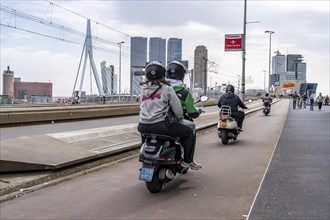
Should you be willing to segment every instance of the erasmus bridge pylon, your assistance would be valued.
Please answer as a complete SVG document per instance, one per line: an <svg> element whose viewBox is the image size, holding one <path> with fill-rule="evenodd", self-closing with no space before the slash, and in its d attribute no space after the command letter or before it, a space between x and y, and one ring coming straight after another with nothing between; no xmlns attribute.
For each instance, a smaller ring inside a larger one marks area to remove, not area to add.
<svg viewBox="0 0 330 220"><path fill-rule="evenodd" d="M84 80L86 67L87 61L87 59L89 59L91 68L95 79L99 95L103 95L99 77L95 64L93 57L92 40L91 30L90 25L90 19L88 19L87 22L87 28L85 40L83 50L81 56L79 65L76 77L72 95L73 96L75 95L76 85L77 83L80 70L82 59L84 55L84 61L82 73L80 81L79 90L79 95L81 98L81 92Z"/></svg>

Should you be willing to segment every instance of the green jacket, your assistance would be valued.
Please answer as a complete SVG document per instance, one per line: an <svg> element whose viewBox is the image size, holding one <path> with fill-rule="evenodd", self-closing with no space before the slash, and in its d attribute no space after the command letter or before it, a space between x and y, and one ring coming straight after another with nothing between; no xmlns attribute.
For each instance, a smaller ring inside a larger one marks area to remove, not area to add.
<svg viewBox="0 0 330 220"><path fill-rule="evenodd" d="M200 115L201 111L198 107L196 107L194 103L194 99L190 91L183 85L177 85L173 86L174 90L179 98L181 102L181 104L183 108L184 113L187 113L189 117L193 118L197 118Z"/></svg>

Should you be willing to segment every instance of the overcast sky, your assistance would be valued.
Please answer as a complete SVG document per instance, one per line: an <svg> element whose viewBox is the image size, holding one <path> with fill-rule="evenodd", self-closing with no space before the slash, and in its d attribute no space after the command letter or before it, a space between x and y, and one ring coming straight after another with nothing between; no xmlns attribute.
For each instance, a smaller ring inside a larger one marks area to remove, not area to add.
<svg viewBox="0 0 330 220"><path fill-rule="evenodd" d="M111 64L115 65L115 72L118 73L119 59L119 48L115 43L124 41L122 49L122 91L129 89L130 55L130 37L135 36L168 38L173 37L183 38L183 60L188 60L192 69L195 46L204 45L208 48L208 59L214 64L208 78L208 84L212 85L230 82L235 83L242 72L242 61L241 52L224 52L224 34L232 34L243 33L244 0L216 1L88 1L83 0L79 1L9 0L1 0L1 75L8 65L22 81L33 82L53 82L53 96L71 96L78 69L84 41L84 35L86 31L86 19L91 18L92 35L100 40L93 40L93 44L96 48L93 52L96 66L100 75L100 62L107 61L107 67ZM269 34L263 33L268 29L276 32L272 36L272 57L277 49L283 54L302 54L307 65L307 82L318 83L318 92L329 95L329 7L329 1L277 0L273 1L247 0L246 76L252 79L253 83L245 85L249 88L264 88L264 69L268 76ZM89 67L84 82L83 89L90 93L98 93L93 79L91 84ZM2 92L2 76L1 78L1 94ZM54 26L59 25L59 29Z"/></svg>

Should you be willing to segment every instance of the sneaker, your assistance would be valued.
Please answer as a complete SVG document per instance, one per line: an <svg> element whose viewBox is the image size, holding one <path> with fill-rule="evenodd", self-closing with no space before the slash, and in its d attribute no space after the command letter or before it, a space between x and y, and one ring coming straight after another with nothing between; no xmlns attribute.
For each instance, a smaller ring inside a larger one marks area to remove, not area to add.
<svg viewBox="0 0 330 220"><path fill-rule="evenodd" d="M189 168L193 170L198 170L202 168L202 165L197 163L193 161L193 163L192 161L189 165Z"/></svg>
<svg viewBox="0 0 330 220"><path fill-rule="evenodd" d="M189 168L190 166L190 164L183 161L182 163L181 161L181 166L184 168Z"/></svg>

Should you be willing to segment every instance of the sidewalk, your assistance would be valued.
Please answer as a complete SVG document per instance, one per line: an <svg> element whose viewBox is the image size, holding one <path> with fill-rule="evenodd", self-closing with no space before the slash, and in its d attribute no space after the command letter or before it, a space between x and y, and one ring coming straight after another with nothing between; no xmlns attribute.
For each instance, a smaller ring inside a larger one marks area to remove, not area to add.
<svg viewBox="0 0 330 220"><path fill-rule="evenodd" d="M329 136L330 128L330 106L324 106L320 112L316 107L313 112L308 109L310 108L293 110L291 104L288 116L281 135L271 161L264 177L263 181L250 212L248 219L253 220L281 219L312 220L330 219L330 187L330 155L329 150L330 140Z"/></svg>

